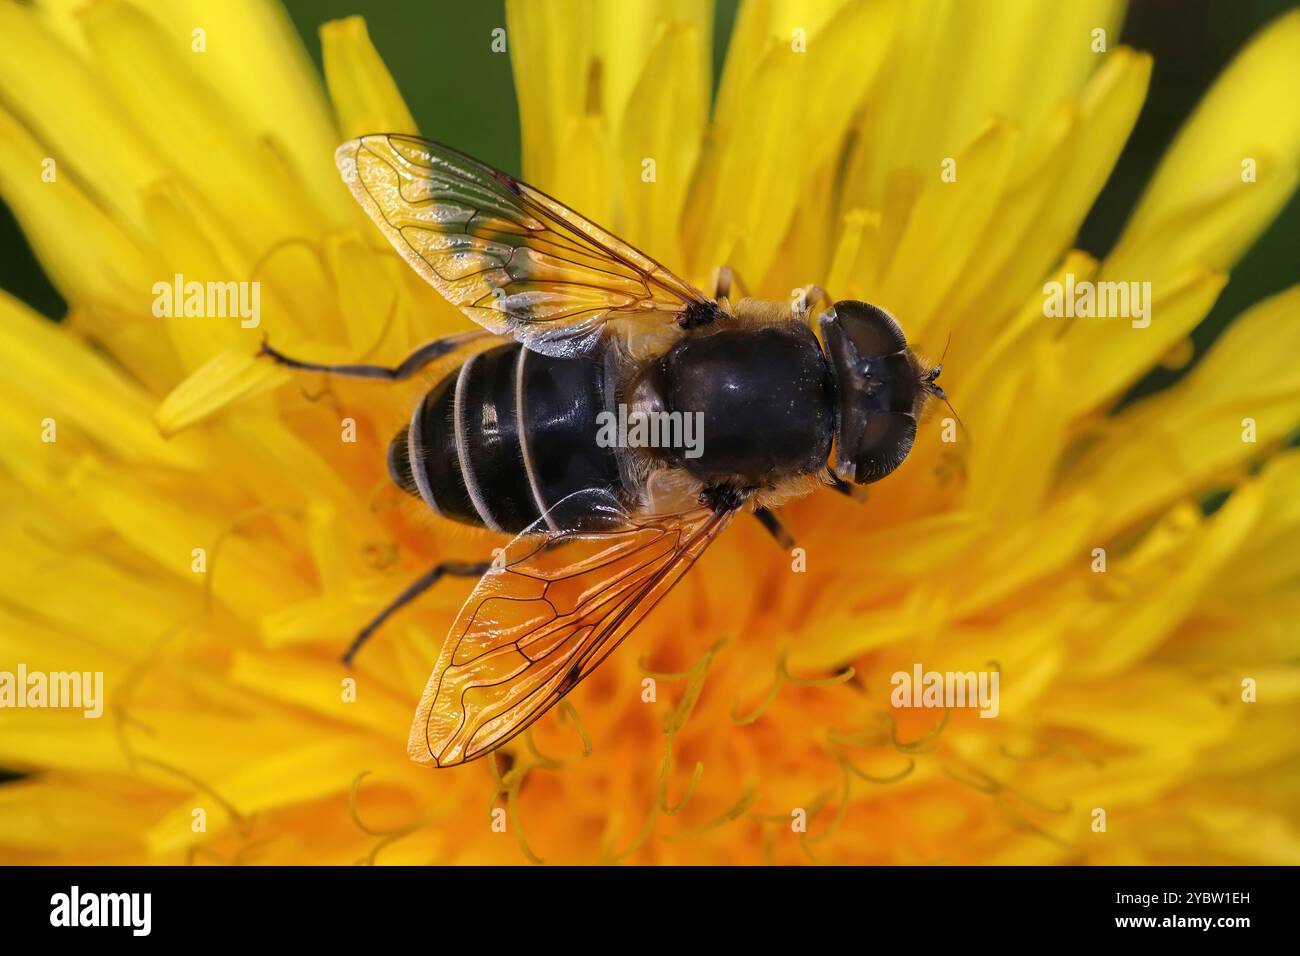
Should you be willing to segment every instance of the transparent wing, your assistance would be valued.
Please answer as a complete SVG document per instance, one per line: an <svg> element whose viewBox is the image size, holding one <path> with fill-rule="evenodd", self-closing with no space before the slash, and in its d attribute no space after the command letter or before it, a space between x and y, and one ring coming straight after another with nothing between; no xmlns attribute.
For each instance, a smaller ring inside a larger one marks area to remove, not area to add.
<svg viewBox="0 0 1300 956"><path fill-rule="evenodd" d="M483 576L453 624L425 690L412 725L408 748L412 759L445 767L476 759L497 748L530 725L586 677L608 656L686 572L735 512L701 509L684 514L630 518L607 491L584 491L571 496L560 503L569 519L560 526L581 529L554 531L542 519L514 540L494 569Z"/></svg>
<svg viewBox="0 0 1300 956"><path fill-rule="evenodd" d="M454 305L492 332L514 337L533 350L562 357L593 348L610 320L619 316L660 326L671 324L694 303L709 304L702 294L653 260L554 199L503 172L439 144L410 135L373 134L344 143L336 152L336 163L353 194L406 261Z"/></svg>

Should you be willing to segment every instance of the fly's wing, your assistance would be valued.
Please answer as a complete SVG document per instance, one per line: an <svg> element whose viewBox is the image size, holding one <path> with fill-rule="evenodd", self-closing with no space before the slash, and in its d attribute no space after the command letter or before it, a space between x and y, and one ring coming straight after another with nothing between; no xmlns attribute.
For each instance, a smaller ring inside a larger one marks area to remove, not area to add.
<svg viewBox="0 0 1300 956"><path fill-rule="evenodd" d="M611 319L622 317L661 327L669 326L693 304L708 304L703 294L653 260L554 199L503 172L439 144L410 135L374 134L346 142L336 151L336 163L353 194L406 261L449 301L494 333L513 337L532 350L563 358L594 347Z"/></svg>
<svg viewBox="0 0 1300 956"><path fill-rule="evenodd" d="M607 491L585 491L570 496L560 503L568 520L555 523L575 530L555 531L542 519L513 541L494 568L483 576L453 624L428 682L412 724L408 748L412 759L445 768L484 756L529 726L597 667L690 568L735 512L702 508L689 513L630 518Z"/></svg>

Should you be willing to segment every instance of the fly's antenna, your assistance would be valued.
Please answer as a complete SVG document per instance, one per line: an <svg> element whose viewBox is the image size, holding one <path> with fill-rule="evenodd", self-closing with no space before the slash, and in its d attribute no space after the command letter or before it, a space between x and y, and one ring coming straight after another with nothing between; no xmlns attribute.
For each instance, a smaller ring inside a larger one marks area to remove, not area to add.
<svg viewBox="0 0 1300 956"><path fill-rule="evenodd" d="M936 380L943 369L943 361L951 344L952 334L950 330L939 362L925 373L922 379L922 386L928 393L942 401L949 410L960 429L969 437L969 431L951 403L943 388L937 385Z"/></svg>
<svg viewBox="0 0 1300 956"><path fill-rule="evenodd" d="M936 386L932 386L930 390L933 395L941 400L948 408L960 429L969 437L970 433L943 390Z"/></svg>

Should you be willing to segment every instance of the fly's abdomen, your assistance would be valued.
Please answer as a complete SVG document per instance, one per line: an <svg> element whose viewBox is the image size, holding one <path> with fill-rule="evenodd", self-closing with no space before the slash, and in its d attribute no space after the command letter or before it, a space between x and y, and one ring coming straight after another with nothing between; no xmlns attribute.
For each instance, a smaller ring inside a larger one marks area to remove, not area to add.
<svg viewBox="0 0 1300 956"><path fill-rule="evenodd" d="M605 406L602 366L592 358L559 359L528 351L517 344L507 344L475 356L433 388L414 411L408 427L393 438L389 448L389 470L395 482L444 517L505 532L520 532L571 493L598 486L619 490L619 473L613 449L599 447L597 415Z"/></svg>

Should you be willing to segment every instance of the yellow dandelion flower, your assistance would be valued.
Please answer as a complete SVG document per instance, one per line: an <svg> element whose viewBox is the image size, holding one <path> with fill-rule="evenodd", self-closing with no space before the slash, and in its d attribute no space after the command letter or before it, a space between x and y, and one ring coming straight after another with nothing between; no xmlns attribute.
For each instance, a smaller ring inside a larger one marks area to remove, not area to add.
<svg viewBox="0 0 1300 956"><path fill-rule="evenodd" d="M323 362L394 359L467 321L403 264L350 199L330 160L339 141L370 131L415 132L412 117L359 18L324 27L325 97L281 11L269 0L208 5L199 31L188 4L4 2L0 2L0 188L70 310L56 325L0 293L0 536L0 671L103 673L103 717L41 707L0 710L0 764L20 776L0 786L0 856L5 862L388 863L791 863L1300 862L1300 677L1294 621L1300 618L1300 453L1285 444L1300 420L1300 286L1254 305L1175 386L1115 409L1126 387L1178 349L1218 296L1230 269L1296 188L1300 120L1288 82L1300 57L1300 14L1276 19L1241 51L1180 131L1110 255L1097 262L1071 244L1139 115L1152 61L1130 48L1093 49L1094 30L1115 36L1124 11L1114 0L997 4L753 0L742 5L715 100L711 100L712 5L704 0L590 4L583 30L570 29L571 3L513 0L506 23L522 122L525 177L704 287L716 266L731 265L756 294L782 300L811 283L888 308L927 355L941 353L967 429L945 442L943 413L925 423L909 461L863 503L819 492L787 509L801 552L792 556L738 521L616 656L498 759L436 772L409 762L405 746L412 710L467 586L446 581L389 626L348 673L337 658L359 627L433 561L482 558L501 540L390 507L383 450L413 401L411 390L289 374L255 358L260 339ZM1000 677L1000 712L892 707L893 675L920 665L938 672L984 671ZM1045 285L1068 282L1150 282L1149 323L1044 317ZM184 314L185 283L258 283L258 310L216 320Z"/></svg>

